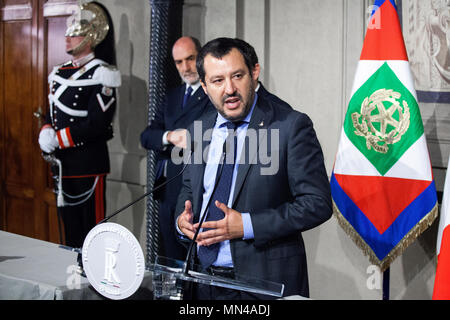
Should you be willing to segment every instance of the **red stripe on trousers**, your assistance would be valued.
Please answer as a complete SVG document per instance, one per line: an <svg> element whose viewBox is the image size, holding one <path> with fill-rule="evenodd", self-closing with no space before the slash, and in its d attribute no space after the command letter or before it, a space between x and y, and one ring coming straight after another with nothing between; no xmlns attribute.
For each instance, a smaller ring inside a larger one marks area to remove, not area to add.
<svg viewBox="0 0 450 320"><path fill-rule="evenodd" d="M96 186L95 195L95 207L96 223L97 223L104 219L105 215L104 209L104 191L103 193L104 187L103 189L104 184L104 180L105 176L99 176L99 178L98 182Z"/></svg>

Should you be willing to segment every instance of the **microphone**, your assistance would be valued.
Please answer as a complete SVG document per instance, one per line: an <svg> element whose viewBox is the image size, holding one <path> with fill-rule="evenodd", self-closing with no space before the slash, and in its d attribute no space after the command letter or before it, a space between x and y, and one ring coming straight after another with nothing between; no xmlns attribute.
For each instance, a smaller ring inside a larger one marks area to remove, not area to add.
<svg viewBox="0 0 450 320"><path fill-rule="evenodd" d="M205 208L205 212L200 220L199 225L189 246L185 261L184 262L182 271L184 275L188 275L189 269L189 264L192 258L192 254L195 243L202 225L207 215L207 211L211 203L214 194L216 190L224 167L223 163L226 158L226 151L229 144L227 141L223 144L222 154L219 163L220 168L218 170L218 174L216 175L216 179L214 187L210 197L209 198L207 205Z"/></svg>
<svg viewBox="0 0 450 320"><path fill-rule="evenodd" d="M112 214L106 217L102 220L96 224L100 224L106 222L110 219L118 214L136 203L149 195L154 192L158 190L171 182L181 175L185 170L188 164L189 164L195 149L196 149L197 143L193 141L191 141L191 151L188 159L185 163L181 170L176 175L169 179L165 181L159 185L155 187L150 191L144 194L138 198L121 208L117 210Z"/></svg>

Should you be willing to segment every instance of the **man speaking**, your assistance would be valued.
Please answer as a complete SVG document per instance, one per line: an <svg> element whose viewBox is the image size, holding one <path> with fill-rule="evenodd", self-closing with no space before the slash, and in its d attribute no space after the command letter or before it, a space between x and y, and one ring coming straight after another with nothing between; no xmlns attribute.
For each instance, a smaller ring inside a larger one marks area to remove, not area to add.
<svg viewBox="0 0 450 320"><path fill-rule="evenodd" d="M328 219L332 214L330 191L321 148L309 116L258 96L254 91L261 67L248 55L250 45L242 40L226 38L218 38L207 43L198 54L197 67L202 87L217 110L200 117L202 130L212 130L211 138L206 150L193 151L206 154L202 162L189 164L183 176L183 185L177 204L177 227L179 232L192 239L197 229L200 218L207 214L197 239L196 261L210 274L232 278L237 274L285 284L284 296L295 295L309 296L307 269L305 250L301 233L319 225ZM239 291L211 286L195 285L193 299L252 299L258 297ZM274 170L267 170L267 164L263 161L260 150L264 150L279 161ZM199 136L191 132L199 126L190 126L190 137Z"/></svg>

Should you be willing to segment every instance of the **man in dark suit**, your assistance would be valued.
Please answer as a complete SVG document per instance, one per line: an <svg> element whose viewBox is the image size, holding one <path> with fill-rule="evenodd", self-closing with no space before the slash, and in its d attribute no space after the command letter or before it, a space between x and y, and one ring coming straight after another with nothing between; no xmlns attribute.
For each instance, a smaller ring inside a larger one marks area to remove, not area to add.
<svg viewBox="0 0 450 320"><path fill-rule="evenodd" d="M275 99L267 99L254 92L261 67L253 64L244 41L228 38L218 38L206 44L197 56L197 68L202 86L217 110L200 117L203 132L212 130L210 141L202 141L203 148L208 147L207 151L194 151L194 159L198 159L196 152L202 152L205 156L201 162L188 165L183 175L183 185L177 204L177 230L192 239L199 226L199 218L207 215L197 239L196 261L210 274L232 277L236 275L251 277L284 284L284 296L295 295L309 296L306 256L301 232L314 228L330 218L332 211L329 184L323 161L323 155L311 121L307 115L277 103ZM197 299L250 299L255 297L242 292L211 286L196 285L192 296ZM197 137L199 133L191 132L191 137ZM198 126L188 128L193 131L198 130Z"/></svg>
<svg viewBox="0 0 450 320"><path fill-rule="evenodd" d="M161 183L166 179L170 179L178 174L183 166L172 161L171 154L174 147L184 148L186 143L186 128L196 119L209 109L213 109L208 98L200 87L199 79L195 63L198 52L201 46L197 39L190 37L182 37L176 41L172 49L172 55L179 74L184 84L170 90L166 96L164 103L159 107L152 122L141 134L141 143L144 148L153 150L157 152L156 180L155 186ZM181 176L168 184L162 191L158 192L155 196L160 202L159 218L161 239L160 246L160 255L176 259L184 259L186 250L176 239L176 235L174 223L174 211L177 199L181 186Z"/></svg>

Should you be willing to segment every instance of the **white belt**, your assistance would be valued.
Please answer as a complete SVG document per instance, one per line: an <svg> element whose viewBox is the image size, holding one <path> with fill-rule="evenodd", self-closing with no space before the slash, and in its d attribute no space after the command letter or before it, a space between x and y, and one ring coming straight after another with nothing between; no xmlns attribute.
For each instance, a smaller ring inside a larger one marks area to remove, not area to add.
<svg viewBox="0 0 450 320"><path fill-rule="evenodd" d="M75 80L73 79L66 79L61 77L57 75L52 76L52 81L54 81L61 84L61 85L67 87L63 89L65 89L68 87L73 87L88 86L93 85L100 84L100 80L88 79Z"/></svg>
<svg viewBox="0 0 450 320"><path fill-rule="evenodd" d="M63 78L53 73L49 78L51 92L52 91L53 85L53 81L61 84L54 94L52 92L48 96L50 103L50 107L52 107L52 103L56 105L59 109L68 114L72 116L83 117L87 117L88 113L87 110L78 110L70 108L65 105L59 101L59 99L63 92L69 87L77 87L95 85L100 83L98 80L88 79L77 80L80 76L88 70L97 65L103 63L103 61L99 59L94 59L85 65L84 71L79 70L73 75L71 80ZM52 119L54 115L51 113ZM51 112L54 111L51 109Z"/></svg>
<svg viewBox="0 0 450 320"><path fill-rule="evenodd" d="M62 111L72 116L81 117L87 117L88 113L88 111L86 110L79 110L73 109L68 107L62 103L52 95L51 94L47 97L49 97L49 101L55 105Z"/></svg>

